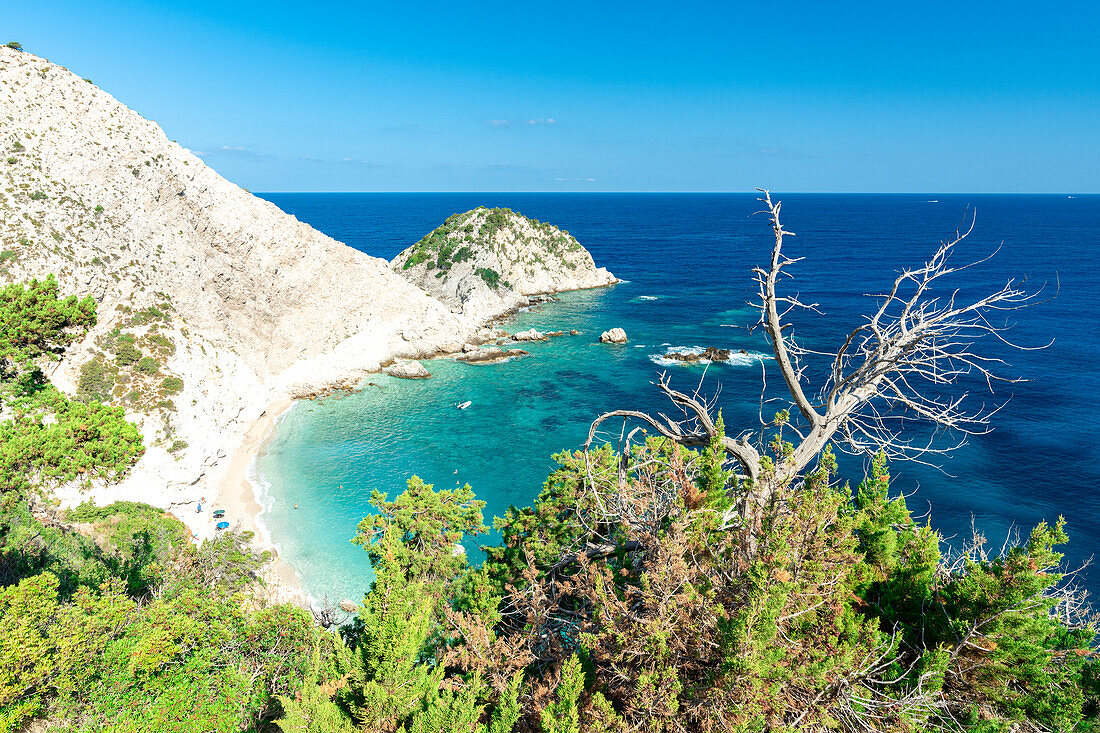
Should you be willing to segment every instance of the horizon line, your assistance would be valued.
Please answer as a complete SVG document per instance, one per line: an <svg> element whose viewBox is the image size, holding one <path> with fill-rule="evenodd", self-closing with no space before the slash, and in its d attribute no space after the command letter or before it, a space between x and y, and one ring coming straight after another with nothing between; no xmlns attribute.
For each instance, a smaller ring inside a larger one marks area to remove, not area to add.
<svg viewBox="0 0 1100 733"><path fill-rule="evenodd" d="M658 191L654 190L592 191L499 190L435 190L431 191L397 190L278 190L256 191L240 186L244 190L255 195L268 194L382 194L421 195L461 194L478 195L513 195L517 194L564 195L580 194L587 195L757 195L761 191ZM781 193L785 195L835 195L858 196L880 195L887 196L955 196L962 195L985 196L1062 196L1071 197L1100 195L1100 191L1096 192L1057 191L1053 192L936 191L810 191L767 189L772 193Z"/></svg>

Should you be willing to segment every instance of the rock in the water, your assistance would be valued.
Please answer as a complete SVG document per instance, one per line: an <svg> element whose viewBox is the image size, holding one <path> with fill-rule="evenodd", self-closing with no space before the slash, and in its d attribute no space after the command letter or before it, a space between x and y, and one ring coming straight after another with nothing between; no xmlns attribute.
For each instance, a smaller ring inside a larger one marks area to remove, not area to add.
<svg viewBox="0 0 1100 733"><path fill-rule="evenodd" d="M343 599L339 604L339 608L345 612L350 613L354 613L358 611L358 606L352 601L348 599Z"/></svg>
<svg viewBox="0 0 1100 733"><path fill-rule="evenodd" d="M462 351L465 353L470 353L478 351L479 347L474 344L468 343L463 346Z"/></svg>
<svg viewBox="0 0 1100 733"><path fill-rule="evenodd" d="M721 361L726 361L730 358L731 352L729 349L722 349L714 347L708 347L701 353L669 352L665 354L665 358L688 363L694 363L704 361L712 362Z"/></svg>
<svg viewBox="0 0 1100 733"><path fill-rule="evenodd" d="M569 331L570 336L571 335L578 335L579 333L580 332L576 329L573 329Z"/></svg>
<svg viewBox="0 0 1100 733"><path fill-rule="evenodd" d="M410 361L395 364L383 370L388 374L395 377L407 379L417 379L430 377L431 373L418 361Z"/></svg>
<svg viewBox="0 0 1100 733"><path fill-rule="evenodd" d="M545 335L548 337L555 337L564 335L564 331L553 331L551 332L547 332Z"/></svg>
<svg viewBox="0 0 1100 733"><path fill-rule="evenodd" d="M628 339L624 329L616 327L602 333L599 339L601 343L626 343Z"/></svg>
<svg viewBox="0 0 1100 733"><path fill-rule="evenodd" d="M457 358L457 360L472 364L483 364L497 362L513 357L524 356L529 353L521 349L510 349L506 350L498 347L488 347L490 348L480 349Z"/></svg>
<svg viewBox="0 0 1100 733"><path fill-rule="evenodd" d="M526 331L515 333L512 338L516 341L535 341L544 340L548 339L547 335L533 328Z"/></svg>

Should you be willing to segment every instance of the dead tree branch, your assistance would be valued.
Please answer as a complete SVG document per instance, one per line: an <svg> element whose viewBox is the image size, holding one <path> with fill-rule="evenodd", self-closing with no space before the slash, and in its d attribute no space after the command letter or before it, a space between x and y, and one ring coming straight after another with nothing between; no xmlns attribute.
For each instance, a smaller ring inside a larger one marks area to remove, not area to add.
<svg viewBox="0 0 1100 733"><path fill-rule="evenodd" d="M885 453L888 458L924 459L962 445L968 436L988 432L991 417L1003 403L972 405L967 395L947 389L965 379L979 378L992 394L996 385L1020 381L997 374L1003 360L978 354L974 345L985 336L1016 348L1024 348L1007 340L1006 327L993 319L1032 304L1038 293L1027 293L1012 279L990 294L967 301L958 290L936 291L944 280L991 258L955 266L950 259L956 247L973 231L974 216L949 239L941 243L927 263L900 271L888 293L875 295L876 309L854 328L834 353L803 348L793 337L793 324L784 320L791 311L818 307L777 289L790 266L800 261L783 253L785 238L794 235L780 223L781 204L762 188L760 198L774 235L770 264L753 270L758 287L760 317L755 326L764 330L798 421L789 424L799 440L770 463L762 463L762 447L770 443L763 429L721 439L723 448L739 470L745 492L723 519L725 526L743 522L755 527L769 509L778 488L794 484L830 441L851 452ZM692 396L673 389L667 374L662 374L657 385L681 413L678 419L631 410L616 410L599 416L592 424L585 448L590 449L602 424L614 419L641 422L684 447L704 446L718 433L712 415L714 405L696 391ZM903 429L916 420L953 431L959 438L948 445L934 439L916 442ZM819 389L811 391L805 363L816 356L829 362L828 376Z"/></svg>

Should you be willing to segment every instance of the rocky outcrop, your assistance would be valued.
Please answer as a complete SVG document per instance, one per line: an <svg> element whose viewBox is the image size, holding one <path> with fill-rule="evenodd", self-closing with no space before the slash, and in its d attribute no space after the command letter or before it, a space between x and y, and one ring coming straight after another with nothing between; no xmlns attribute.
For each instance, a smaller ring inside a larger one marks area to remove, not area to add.
<svg viewBox="0 0 1100 733"><path fill-rule="evenodd" d="M526 331L518 332L512 336L513 340L518 341L536 341L547 340L548 336L545 334L533 328Z"/></svg>
<svg viewBox="0 0 1100 733"><path fill-rule="evenodd" d="M714 347L707 347L700 353L690 352L671 351L665 354L663 358L688 363L725 361L729 360L731 354L731 350ZM742 353L747 353L745 350L741 350Z"/></svg>
<svg viewBox="0 0 1100 733"><path fill-rule="evenodd" d="M97 396L124 406L143 430L147 452L127 482L111 489L113 497L138 499L166 505L211 493L247 427L275 397L323 392L327 386L357 379L395 357L412 358L460 348L477 326L395 273L386 261L366 256L326 236L219 176L196 155L170 140L162 130L87 81L35 55L0 48L0 284L56 273L63 291L96 297L100 323L50 375L61 388L76 392L82 364L95 362L121 379L96 385ZM120 344L113 328L158 364L155 377L144 377L138 398L131 397L137 379L115 354Z"/></svg>
<svg viewBox="0 0 1100 733"><path fill-rule="evenodd" d="M431 377L431 374L427 369L420 361L408 361L398 363L385 368L384 372L392 376L405 379L421 379Z"/></svg>
<svg viewBox="0 0 1100 733"><path fill-rule="evenodd" d="M531 303L533 298L541 302L544 294L605 286L618 281L607 269L596 267L590 254L569 233L549 224L530 219L508 209L479 208L449 217L441 226L396 257L391 263L394 270L449 306L453 312L479 321Z"/></svg>
<svg viewBox="0 0 1100 733"><path fill-rule="evenodd" d="M599 340L602 343L610 343L619 344L626 343L628 339L626 333L622 328L616 327L604 332L600 335Z"/></svg>

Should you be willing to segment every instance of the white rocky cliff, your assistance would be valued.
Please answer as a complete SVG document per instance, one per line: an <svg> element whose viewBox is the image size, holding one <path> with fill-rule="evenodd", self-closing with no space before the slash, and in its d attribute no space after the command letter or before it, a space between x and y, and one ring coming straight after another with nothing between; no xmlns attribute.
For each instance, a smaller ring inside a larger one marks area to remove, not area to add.
<svg viewBox="0 0 1100 733"><path fill-rule="evenodd" d="M549 224L528 218L508 209L479 208L449 217L445 223L397 256L392 263L394 270L445 302L456 313L479 321L529 303L529 296L605 286L618 282L605 268L597 268L590 253L569 233Z"/></svg>
<svg viewBox="0 0 1100 733"><path fill-rule="evenodd" d="M163 486L172 502L192 500L216 480L244 428L276 396L291 396L376 369L393 356L420 356L460 348L472 325L393 272L384 260L368 257L324 235L222 178L192 153L169 140L162 130L84 79L31 54L0 47L0 284L56 273L63 293L92 294L98 302L99 325L51 375L56 384L72 393L80 389L122 405L142 424L148 450L129 481L114 494L163 504Z"/></svg>

